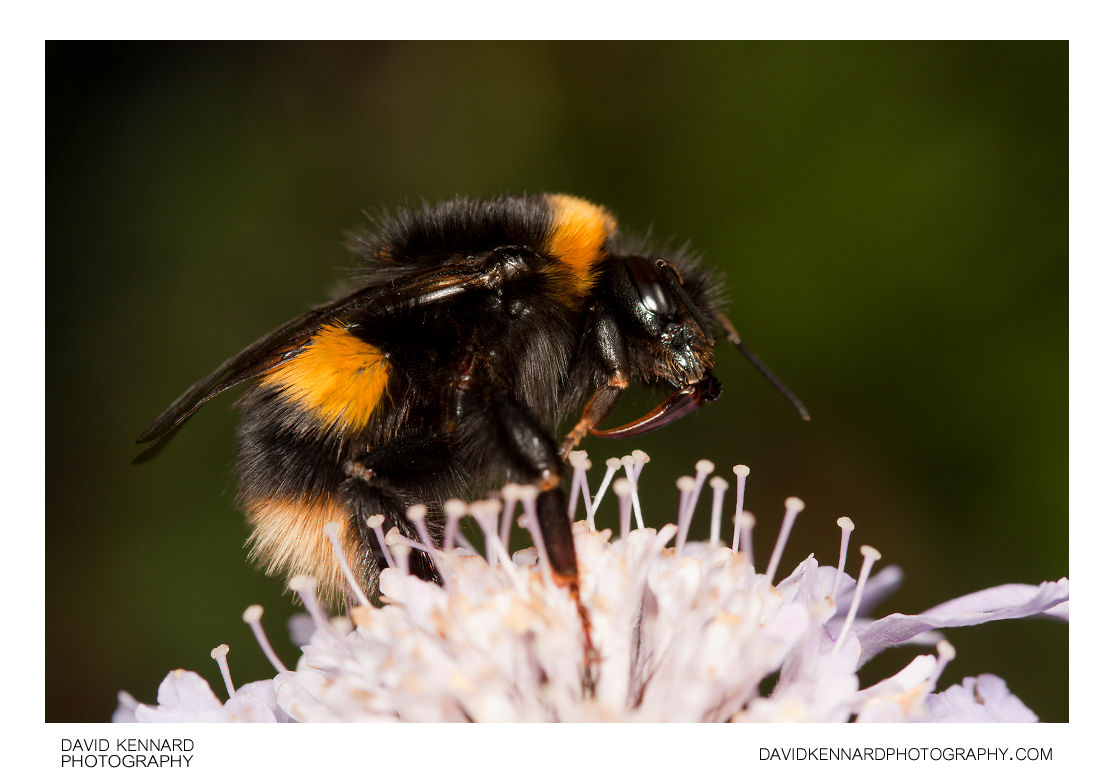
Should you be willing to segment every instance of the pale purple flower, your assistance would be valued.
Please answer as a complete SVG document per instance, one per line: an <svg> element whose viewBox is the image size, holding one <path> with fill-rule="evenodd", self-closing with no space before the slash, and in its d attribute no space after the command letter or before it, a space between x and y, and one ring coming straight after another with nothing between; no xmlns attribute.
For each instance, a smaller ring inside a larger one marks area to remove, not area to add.
<svg viewBox="0 0 1114 784"><path fill-rule="evenodd" d="M728 485L706 460L698 463L696 474L678 481L681 496L675 524L647 527L636 486L648 458L641 453L612 461L595 497L588 492L586 456L574 456L573 500L584 497L587 519L573 526L580 574L580 599L590 621L591 650L575 601L552 580L540 541L531 488L511 486L504 493L505 506L487 500L467 507L484 531L486 558L463 546L445 551L390 531L383 540L397 566L381 573L382 608L355 596L349 617L327 619L308 577L290 581L310 613L312 627L296 668L289 672L272 652L259 624L259 607L244 616L279 675L234 691L223 655L217 657L231 698L223 705L197 675L176 670L162 683L157 707L120 705L117 720L465 721L1026 721L1036 718L995 676L981 675L936 694L937 679L956 653L939 630L1040 614L1067 619L1068 582L1000 586L956 599L916 615L893 615L871 621L864 614L901 582L901 571L891 565L870 577L880 553L865 545L857 579L844 573L852 524L843 517L838 566L822 566L811 555L780 581L775 579L788 535L804 503L788 498L776 546L764 568L757 567L750 534L755 518L741 508L748 469L737 465L735 508L729 546L721 543L721 516ZM861 684L858 668L884 647L936 643L936 654L919 655L897 674L869 686ZM712 536L706 541L688 538L699 492L706 483L713 492ZM615 531L595 529L595 514L604 493L622 468L626 477L614 480L621 510ZM423 581L405 572L409 548L429 550L442 577L442 585ZM524 513L519 519L538 546L510 554L505 544L519 502ZM411 520L424 532L424 506L411 509ZM761 684L776 673L776 685L766 693Z"/></svg>

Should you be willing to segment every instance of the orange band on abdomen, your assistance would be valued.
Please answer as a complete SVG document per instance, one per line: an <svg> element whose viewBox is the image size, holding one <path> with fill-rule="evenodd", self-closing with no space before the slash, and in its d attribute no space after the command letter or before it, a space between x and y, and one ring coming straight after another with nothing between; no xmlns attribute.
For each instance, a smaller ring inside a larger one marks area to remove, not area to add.
<svg viewBox="0 0 1114 784"><path fill-rule="evenodd" d="M298 354L261 377L261 385L279 387L281 395L311 413L327 428L348 429L361 429L370 422L386 391L390 370L386 357L375 347L338 325L331 325L320 329Z"/></svg>

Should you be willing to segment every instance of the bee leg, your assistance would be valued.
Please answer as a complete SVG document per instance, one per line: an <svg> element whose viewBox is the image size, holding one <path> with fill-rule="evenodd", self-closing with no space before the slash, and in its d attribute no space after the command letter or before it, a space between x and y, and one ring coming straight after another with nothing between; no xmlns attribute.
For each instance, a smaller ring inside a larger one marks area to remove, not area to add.
<svg viewBox="0 0 1114 784"><path fill-rule="evenodd" d="M536 485L539 491L536 506L543 539L555 579L564 584L575 584L577 579L577 562L562 484L563 465L554 442L544 429L525 408L498 389L475 390L468 397L470 412L483 422L483 429L489 433L486 447L496 450L495 460L505 465L514 481Z"/></svg>
<svg viewBox="0 0 1114 784"><path fill-rule="evenodd" d="M490 475L494 469L513 481L538 487L537 509L544 542L555 577L562 582L575 584L577 576L575 552L561 485L564 467L552 438L527 409L491 383L481 381L471 372L463 372L454 387L449 403L451 432L465 463L465 470L474 475Z"/></svg>
<svg viewBox="0 0 1114 784"><path fill-rule="evenodd" d="M618 401L629 382L630 372L626 346L619 328L612 315L603 307L597 304L592 307L586 330L586 337L581 349L581 362L591 363L597 387L584 407L580 419L566 437L559 450L560 457L564 460L586 435L608 416ZM601 386L600 379L606 379Z"/></svg>
<svg viewBox="0 0 1114 784"><path fill-rule="evenodd" d="M491 392L488 396L499 436L498 443L504 445L505 459L519 471L521 476L539 488L536 508L543 541L556 584L566 589L575 602L584 636L584 660L582 666L582 686L586 695L594 695L599 673L599 654L592 640L592 619L580 598L580 581L576 561L576 549L564 491L561 487L561 471L563 467L554 441L523 407L500 392Z"/></svg>
<svg viewBox="0 0 1114 784"><path fill-rule="evenodd" d="M426 436L400 439L388 446L347 462L343 468L348 477L342 484L341 489L362 543L363 561L360 565L364 583L372 593L377 592L378 573L388 564L388 557L382 550L377 534L366 522L376 514L384 515L383 530L397 528L408 538L417 542L419 538L405 515L406 508L423 497L423 480L436 475L448 465L448 449L443 439ZM437 573L429 554L413 548L408 563L411 574L430 580L437 580Z"/></svg>
<svg viewBox="0 0 1114 784"><path fill-rule="evenodd" d="M584 636L583 685L586 693L591 693L597 678L599 657L592 641L590 617L580 598L580 587L575 547L565 498L561 483L564 468L554 441L526 409L503 392L489 386L479 387L473 381L457 389L456 410L462 416L463 447L478 467L485 468L492 463L505 465L514 480L532 484L538 488L536 507L543 542L555 582L566 589L576 604Z"/></svg>
<svg viewBox="0 0 1114 784"><path fill-rule="evenodd" d="M606 418L620 398L623 391L628 386L628 378L622 374L617 374L608 381L608 385L597 389L592 395L584 408L580 419L566 437L558 453L563 461L570 453L588 433Z"/></svg>
<svg viewBox="0 0 1114 784"><path fill-rule="evenodd" d="M353 564L353 570L370 598L376 601L379 591L378 584L380 571L389 566L390 562L379 541L379 536L396 527L408 538L416 539L405 517L406 504L386 486L380 484L373 477L370 483L365 476L351 476L341 484L341 493L350 512L351 523L358 534L360 542L358 563ZM409 572L428 580L435 580L437 575L427 554L416 549L411 551L408 562ZM369 522L376 515L383 515L382 529L378 534Z"/></svg>

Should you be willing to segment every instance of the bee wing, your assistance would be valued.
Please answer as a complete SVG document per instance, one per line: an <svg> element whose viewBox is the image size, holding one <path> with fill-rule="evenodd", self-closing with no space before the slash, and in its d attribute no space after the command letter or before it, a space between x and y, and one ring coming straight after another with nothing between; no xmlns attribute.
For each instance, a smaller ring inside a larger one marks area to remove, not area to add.
<svg viewBox="0 0 1114 784"><path fill-rule="evenodd" d="M286 360L292 351L305 343L320 326L329 321L340 319L363 307L376 298L380 287L368 287L312 310L296 318L255 342L224 362L210 374L193 385L178 397L137 439L138 444L151 443L133 462L141 463L155 456L162 447L200 407L214 397L236 385L261 375Z"/></svg>
<svg viewBox="0 0 1114 784"><path fill-rule="evenodd" d="M314 309L291 321L245 348L188 389L158 417L139 437L136 444L151 443L132 463L142 463L154 457L174 433L206 402L235 385L259 376L286 360L326 322L344 319L357 312L375 310L385 315L392 310L426 306L448 301L478 287L497 285L509 275L522 274L518 269L506 270L492 263L492 258L482 256L410 271L388 282L380 282Z"/></svg>

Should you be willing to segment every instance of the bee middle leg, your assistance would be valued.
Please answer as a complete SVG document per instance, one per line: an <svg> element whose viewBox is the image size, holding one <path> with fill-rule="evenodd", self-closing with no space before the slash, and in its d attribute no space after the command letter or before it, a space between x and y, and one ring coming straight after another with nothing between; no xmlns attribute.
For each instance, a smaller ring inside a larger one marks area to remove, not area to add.
<svg viewBox="0 0 1114 784"><path fill-rule="evenodd" d="M534 485L539 491L536 506L541 532L554 576L558 582L576 588L578 575L575 549L562 484L564 466L554 441L526 408L502 391L491 386L470 384L456 390L454 405L461 445L471 463L481 470L488 470L493 466L501 467L512 481Z"/></svg>
<svg viewBox="0 0 1114 784"><path fill-rule="evenodd" d="M576 605L583 633L584 654L582 684L586 694L593 694L598 676L599 655L594 645L590 615L581 599L578 567L571 525L562 486L563 463L554 441L526 408L502 391L487 385L478 388L471 382L456 389L456 411L463 446L473 462L480 461L480 466L502 465L515 481L531 483L539 489L535 505L542 537L555 583L566 589Z"/></svg>

